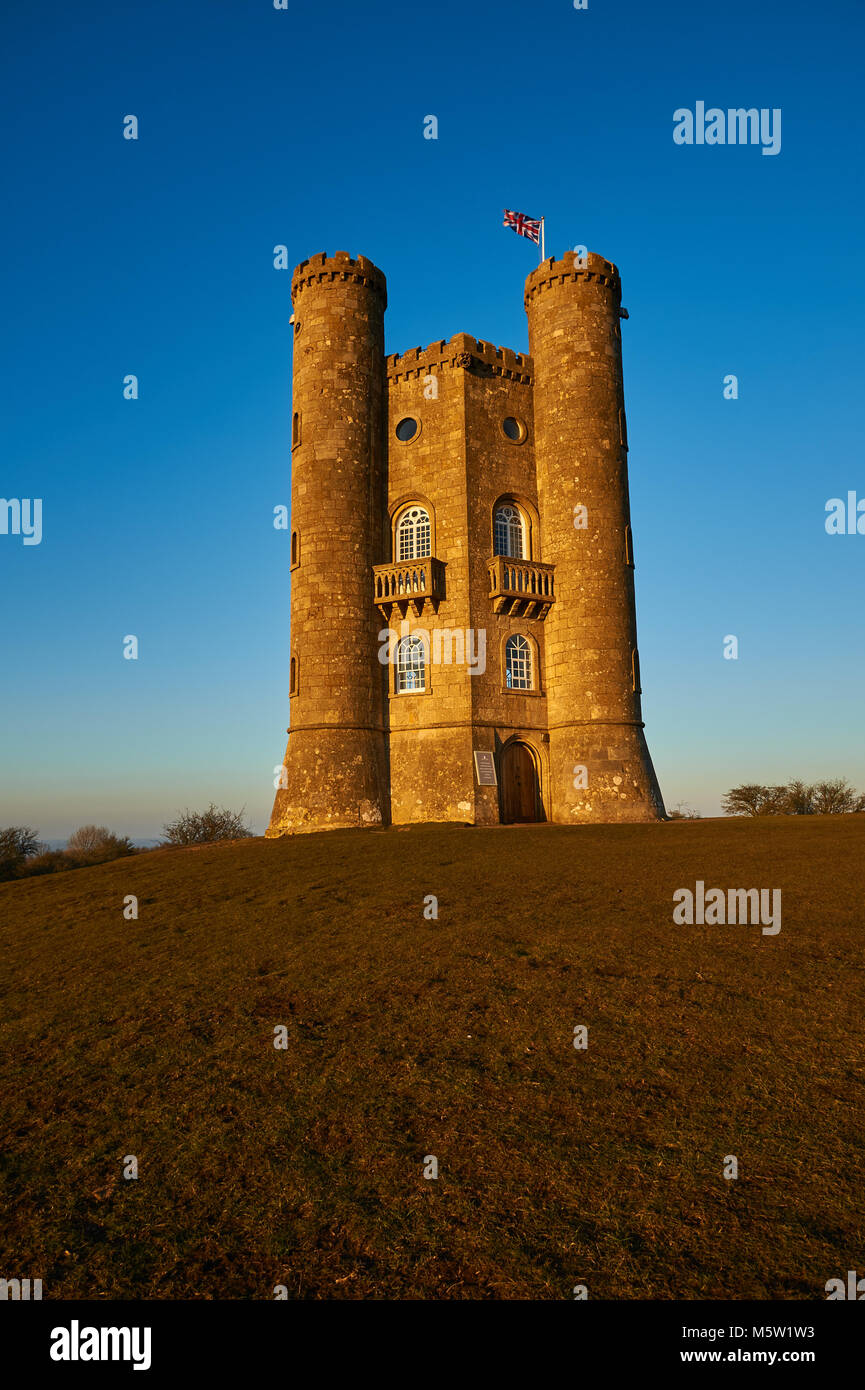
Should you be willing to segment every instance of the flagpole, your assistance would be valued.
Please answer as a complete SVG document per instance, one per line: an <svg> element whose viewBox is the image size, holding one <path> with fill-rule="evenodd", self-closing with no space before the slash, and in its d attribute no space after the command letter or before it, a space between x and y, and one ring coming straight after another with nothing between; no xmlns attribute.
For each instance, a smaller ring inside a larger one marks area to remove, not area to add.
<svg viewBox="0 0 865 1390"><path fill-rule="evenodd" d="M545 258L544 231L544 219L542 216L541 221L541 229L540 246L541 254L540 258L542 263Z"/></svg>

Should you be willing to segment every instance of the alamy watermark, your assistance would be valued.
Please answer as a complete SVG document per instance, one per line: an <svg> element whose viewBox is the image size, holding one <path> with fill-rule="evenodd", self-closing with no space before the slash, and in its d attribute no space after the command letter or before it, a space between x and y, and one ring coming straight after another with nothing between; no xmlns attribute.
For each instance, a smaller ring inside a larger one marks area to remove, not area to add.
<svg viewBox="0 0 865 1390"><path fill-rule="evenodd" d="M38 1279L0 1278L0 1301L40 1301L42 1297L42 1280Z"/></svg>
<svg viewBox="0 0 865 1390"><path fill-rule="evenodd" d="M678 108L673 114L674 125L673 142L679 145L730 145L761 144L763 155L777 155L781 149L781 108L741 108L725 110L713 107L707 109L704 101L696 101L694 112L687 108Z"/></svg>
<svg viewBox="0 0 865 1390"><path fill-rule="evenodd" d="M692 925L762 925L762 935L774 935L781 931L781 889L728 889L712 888L705 890L704 881L697 881L694 892L687 888L676 889L672 899L676 905L673 912L673 923Z"/></svg>
<svg viewBox="0 0 865 1390"><path fill-rule="evenodd" d="M828 1280L825 1285L827 1296L827 1301L848 1300L865 1301L865 1278L858 1278L856 1270L848 1270L846 1282L841 1278L833 1278Z"/></svg>
<svg viewBox="0 0 865 1390"><path fill-rule="evenodd" d="M72 1319L69 1327L57 1326L51 1332L50 1358L54 1361L120 1361L132 1363L133 1370L148 1370L151 1365L152 1330L148 1327L110 1327L80 1326L78 1319Z"/></svg>
<svg viewBox="0 0 865 1390"><path fill-rule="evenodd" d="M408 620L403 619L399 632L390 627L381 629L378 634L379 647L378 660L383 665L400 665L400 645L407 637L422 642L426 662L435 665L467 665L472 675L484 674L486 667L486 629L437 628L432 631L421 627L412 628Z"/></svg>
<svg viewBox="0 0 865 1390"><path fill-rule="evenodd" d="M18 498L0 498L0 535L22 535L24 545L40 545L42 538L42 499Z"/></svg>
<svg viewBox="0 0 865 1390"><path fill-rule="evenodd" d="M844 535L865 534L865 498L857 499L856 490L848 490L846 500L839 498L830 498L825 505L826 516L825 529L828 535Z"/></svg>

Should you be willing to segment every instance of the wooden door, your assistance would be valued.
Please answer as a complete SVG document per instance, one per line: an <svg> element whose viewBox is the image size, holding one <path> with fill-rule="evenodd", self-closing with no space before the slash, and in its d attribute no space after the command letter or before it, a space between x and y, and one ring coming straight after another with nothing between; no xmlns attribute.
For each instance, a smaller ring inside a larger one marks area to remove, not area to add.
<svg viewBox="0 0 865 1390"><path fill-rule="evenodd" d="M501 785L502 789L502 823L531 822L538 820L538 784L534 760L527 746L521 743L512 743L505 748L502 758Z"/></svg>

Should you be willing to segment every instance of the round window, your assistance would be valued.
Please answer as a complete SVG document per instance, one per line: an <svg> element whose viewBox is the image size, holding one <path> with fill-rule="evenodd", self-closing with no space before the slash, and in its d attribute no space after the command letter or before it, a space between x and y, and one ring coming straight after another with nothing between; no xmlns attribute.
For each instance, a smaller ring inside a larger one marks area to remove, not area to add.
<svg viewBox="0 0 865 1390"><path fill-rule="evenodd" d="M397 439L403 442L408 442L414 438L417 433L419 428L418 421L411 417L405 417L397 424L395 432Z"/></svg>
<svg viewBox="0 0 865 1390"><path fill-rule="evenodd" d="M503 431L510 441L520 443L526 438L527 432L525 425L520 421L514 417L506 417L502 423Z"/></svg>

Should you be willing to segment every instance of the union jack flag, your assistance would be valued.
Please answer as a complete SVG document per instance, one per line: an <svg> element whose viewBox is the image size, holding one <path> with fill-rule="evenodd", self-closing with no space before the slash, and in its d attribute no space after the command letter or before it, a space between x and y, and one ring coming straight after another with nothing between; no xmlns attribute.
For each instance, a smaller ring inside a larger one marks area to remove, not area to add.
<svg viewBox="0 0 865 1390"><path fill-rule="evenodd" d="M540 243L540 236L541 220L532 218L520 213L505 209L503 226L512 228L517 234L525 237L536 243Z"/></svg>

